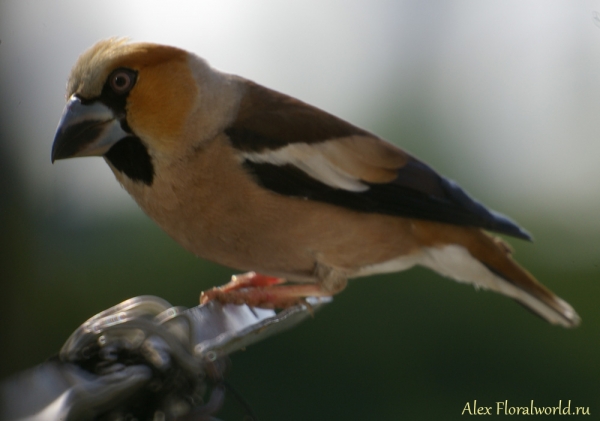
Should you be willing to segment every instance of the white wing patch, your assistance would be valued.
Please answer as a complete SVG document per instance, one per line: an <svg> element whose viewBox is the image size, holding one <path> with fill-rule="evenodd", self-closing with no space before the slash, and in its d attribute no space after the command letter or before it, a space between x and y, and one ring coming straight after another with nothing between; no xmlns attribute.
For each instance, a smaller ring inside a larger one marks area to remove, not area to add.
<svg viewBox="0 0 600 421"><path fill-rule="evenodd" d="M330 160L327 156L331 145L328 144L338 141L331 140L312 145L304 143L294 143L275 150L271 150L260 152L245 152L240 154L243 159L256 163L266 163L280 166L287 165L293 165L315 179L331 187L356 192L362 192L368 190L369 186L365 184L358 178L353 176Z"/></svg>

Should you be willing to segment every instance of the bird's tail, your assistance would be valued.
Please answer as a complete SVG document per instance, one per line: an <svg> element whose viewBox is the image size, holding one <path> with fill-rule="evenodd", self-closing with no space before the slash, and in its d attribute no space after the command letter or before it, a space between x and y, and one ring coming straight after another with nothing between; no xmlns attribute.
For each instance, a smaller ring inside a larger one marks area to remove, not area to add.
<svg viewBox="0 0 600 421"><path fill-rule="evenodd" d="M507 244L498 238L493 237L478 229L453 227L448 233L447 243L439 243L423 248L423 254L419 261L421 265L428 267L439 273L461 282L471 283L479 287L499 292L512 298L549 322L567 327L573 327L579 324L580 318L572 307L541 284L528 272L514 261L511 255L511 251Z"/></svg>

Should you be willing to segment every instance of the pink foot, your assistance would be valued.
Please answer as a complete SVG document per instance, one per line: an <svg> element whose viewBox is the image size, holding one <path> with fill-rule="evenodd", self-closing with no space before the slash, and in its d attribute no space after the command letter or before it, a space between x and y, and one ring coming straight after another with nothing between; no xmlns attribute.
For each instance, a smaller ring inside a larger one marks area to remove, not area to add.
<svg viewBox="0 0 600 421"><path fill-rule="evenodd" d="M286 281L281 278L276 278L250 272L242 275L233 276L231 281L226 285L202 292L199 303L204 304L213 300L226 304L233 304L240 305L245 304L252 307L273 308L287 308L300 303L305 303L304 298L311 296L328 296L332 294L325 293L318 284L303 284L279 285Z"/></svg>

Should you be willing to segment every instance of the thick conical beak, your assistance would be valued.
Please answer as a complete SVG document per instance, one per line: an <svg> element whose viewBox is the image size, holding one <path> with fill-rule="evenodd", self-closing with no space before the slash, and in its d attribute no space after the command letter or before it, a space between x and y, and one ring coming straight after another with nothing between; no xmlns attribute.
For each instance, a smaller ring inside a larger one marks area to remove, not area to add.
<svg viewBox="0 0 600 421"><path fill-rule="evenodd" d="M115 116L111 109L101 102L96 101L86 104L82 103L81 99L72 95L66 105L59 123L52 148L51 156L52 162L58 159L83 156L103 156L116 142L130 135L123 130L119 121Z"/></svg>

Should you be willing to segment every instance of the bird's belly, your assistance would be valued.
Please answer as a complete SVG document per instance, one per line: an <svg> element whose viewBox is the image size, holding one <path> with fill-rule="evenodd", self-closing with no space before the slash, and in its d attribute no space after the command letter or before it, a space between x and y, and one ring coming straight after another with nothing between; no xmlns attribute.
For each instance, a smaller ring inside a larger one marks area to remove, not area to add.
<svg viewBox="0 0 600 421"><path fill-rule="evenodd" d="M150 188L117 176L125 188L148 215L165 231L182 246L199 257L243 271L251 270L269 275L282 276L294 281L315 281L318 267L325 267L350 277L385 271L393 266L399 270L411 260L396 259L416 252L417 248L413 235L413 221L404 218L347 210L336 206L304 199L284 196L264 190L253 184L244 187L245 195L223 194L236 186L215 185L205 181L185 180L187 173L179 173L170 178L178 180L177 185L167 182L168 178L158 178ZM219 180L227 180L224 174Z"/></svg>
<svg viewBox="0 0 600 421"><path fill-rule="evenodd" d="M185 218L174 217L158 222L168 233L187 249L198 256L243 271L254 271L274 276L280 276L296 281L316 281L317 266L322 266L341 273L346 277L364 276L369 274L404 270L415 264L416 249L409 231L410 221L392 217L347 211L339 212L334 206L324 205L316 208L312 205L301 211L275 215L263 210L255 214L230 212L215 219L207 217L192 224L177 224L172 221Z"/></svg>

